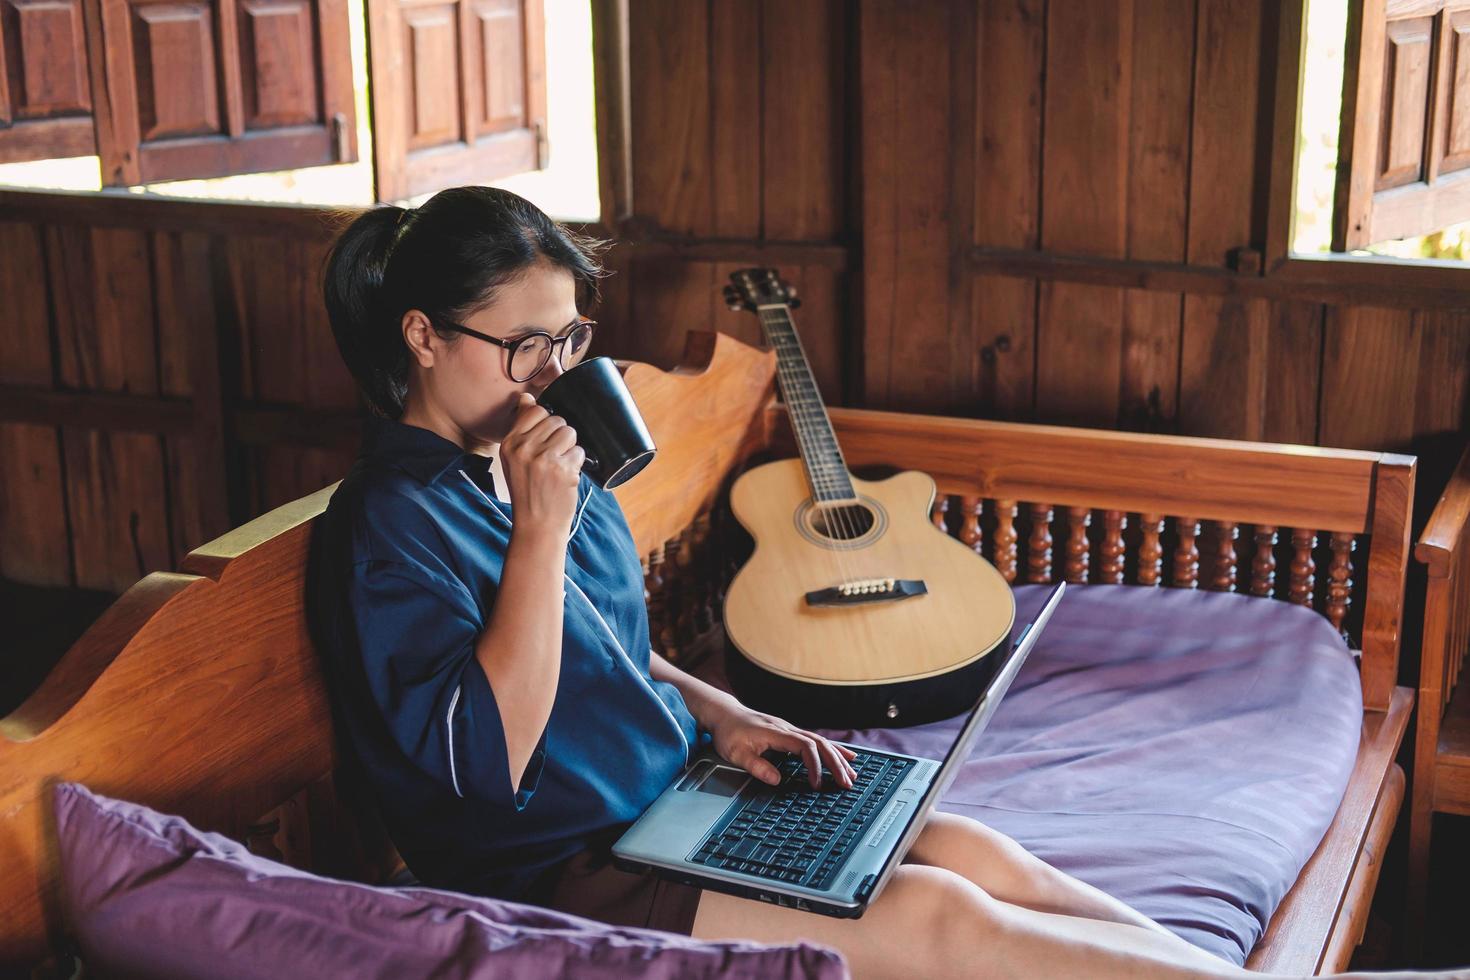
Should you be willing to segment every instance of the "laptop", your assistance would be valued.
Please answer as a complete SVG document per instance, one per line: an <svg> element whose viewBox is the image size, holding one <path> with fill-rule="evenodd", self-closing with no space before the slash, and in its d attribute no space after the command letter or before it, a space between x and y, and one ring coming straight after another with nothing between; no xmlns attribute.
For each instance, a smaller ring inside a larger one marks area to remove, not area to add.
<svg viewBox="0 0 1470 980"><path fill-rule="evenodd" d="M653 869L663 876L702 888L842 918L858 918L886 883L926 823L930 810L951 784L1061 599L1066 583L1056 585L1038 615L1016 637L1003 664L996 670L942 762L851 745L858 756L850 762L859 775L852 789L812 789L801 757L789 754L775 760L784 779L773 787L722 760L711 748L704 749L611 848L615 865L631 872Z"/></svg>

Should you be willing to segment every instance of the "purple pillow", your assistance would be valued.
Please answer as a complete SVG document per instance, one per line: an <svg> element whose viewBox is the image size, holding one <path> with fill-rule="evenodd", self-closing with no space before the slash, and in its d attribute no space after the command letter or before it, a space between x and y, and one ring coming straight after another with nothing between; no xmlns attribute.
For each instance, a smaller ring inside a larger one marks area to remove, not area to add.
<svg viewBox="0 0 1470 980"><path fill-rule="evenodd" d="M617 927L528 905L423 888L385 888L323 878L255 855L225 836L199 831L183 819L96 794L76 783L59 783L54 792L65 902L89 972L110 976L265 978L292 976L373 978L434 977L807 977L831 980L848 977L845 961L835 950L809 943L777 947L742 941L703 941L654 930Z"/></svg>

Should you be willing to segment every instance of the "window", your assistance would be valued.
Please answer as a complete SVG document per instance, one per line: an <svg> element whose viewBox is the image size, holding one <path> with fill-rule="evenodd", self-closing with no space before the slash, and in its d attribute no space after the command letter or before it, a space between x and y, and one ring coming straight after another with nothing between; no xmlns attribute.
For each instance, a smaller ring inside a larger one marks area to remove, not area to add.
<svg viewBox="0 0 1470 980"><path fill-rule="evenodd" d="M560 217L595 219L598 213L589 0L102 0L96 7L77 0L0 0L0 183L68 189L111 187L185 196L346 205L419 198L456 183L492 183L511 186ZM547 50L557 52L555 73L547 72Z"/></svg>
<svg viewBox="0 0 1470 980"><path fill-rule="evenodd" d="M1308 6L1302 83L1300 149L1293 251L1364 251L1403 257L1470 259L1470 0L1313 0Z"/></svg>

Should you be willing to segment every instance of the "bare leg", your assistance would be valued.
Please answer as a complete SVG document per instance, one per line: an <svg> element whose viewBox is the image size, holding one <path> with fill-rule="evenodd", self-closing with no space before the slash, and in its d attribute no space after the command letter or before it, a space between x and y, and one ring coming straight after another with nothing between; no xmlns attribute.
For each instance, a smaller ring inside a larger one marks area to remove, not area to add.
<svg viewBox="0 0 1470 980"><path fill-rule="evenodd" d="M831 918L704 891L692 933L697 939L740 938L777 944L804 939L842 951L856 980L892 977L1033 978L1043 976L1085 976L1098 979L1139 980L1214 977L1262 977L1205 954L1202 962L1156 932L1139 926L1032 910L995 899L966 878L944 868L912 864L901 866L861 920Z"/></svg>
<svg viewBox="0 0 1470 980"><path fill-rule="evenodd" d="M904 860L918 864L947 868L974 883L995 899L1028 909L1135 926L1158 934L1179 951L1204 966L1225 962L1214 955L1198 948L1118 899L1045 863L1007 836L972 819L954 814L935 811Z"/></svg>

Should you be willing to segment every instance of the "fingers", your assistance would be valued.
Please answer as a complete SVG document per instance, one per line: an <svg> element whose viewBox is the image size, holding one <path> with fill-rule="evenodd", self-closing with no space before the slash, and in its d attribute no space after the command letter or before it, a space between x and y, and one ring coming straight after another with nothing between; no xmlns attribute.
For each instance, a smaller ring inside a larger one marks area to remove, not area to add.
<svg viewBox="0 0 1470 980"><path fill-rule="evenodd" d="M738 765L763 782L773 786L780 783L780 774L776 767L756 752L751 751L744 760L731 759L730 761Z"/></svg>

